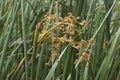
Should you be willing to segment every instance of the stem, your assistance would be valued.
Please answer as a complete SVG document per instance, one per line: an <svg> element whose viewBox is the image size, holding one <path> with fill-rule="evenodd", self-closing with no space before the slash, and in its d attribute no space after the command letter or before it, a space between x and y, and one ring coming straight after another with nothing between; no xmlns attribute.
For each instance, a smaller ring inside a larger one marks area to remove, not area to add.
<svg viewBox="0 0 120 80"><path fill-rule="evenodd" d="M28 77L29 76L28 71L28 61L27 52L26 49L27 51L26 40L26 34L25 30L26 32L25 27L25 23L24 19L25 21L24 17L25 19L24 14L24 10L23 6L24 8L23 4L23 0L21 0L21 5L22 17L22 26L23 34L24 46L24 51L25 63L25 68L26 80L29 80Z"/></svg>

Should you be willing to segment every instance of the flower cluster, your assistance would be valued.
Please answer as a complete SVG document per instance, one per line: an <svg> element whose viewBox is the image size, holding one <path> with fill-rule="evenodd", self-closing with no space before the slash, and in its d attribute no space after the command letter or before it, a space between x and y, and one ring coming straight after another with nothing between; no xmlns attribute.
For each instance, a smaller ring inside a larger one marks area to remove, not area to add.
<svg viewBox="0 0 120 80"><path fill-rule="evenodd" d="M68 16L67 16L63 18L59 17L59 21L57 23L55 19L56 19L56 15L54 14L48 13L44 16L44 20L42 24L42 29L39 35L38 39L38 43L48 42L49 44L49 51L51 51L52 55L51 53L51 58L48 62L47 64L46 62L47 65L51 63L49 62L54 62L59 55L59 51L62 44L67 43L71 45L73 47L79 50L82 46L83 50L87 48L87 45L93 42L93 40L92 39L88 41L83 40L77 41L75 39L76 37L80 37L82 33L82 30L80 30L81 29L78 26L82 27L81 28L82 29L83 26L86 26L87 24L87 22L85 20L81 22L76 21L80 18L79 17L75 18L72 14L73 13L68 13ZM87 61L88 61L88 54L84 54L86 55L82 55L84 60ZM79 56L78 54L77 56ZM52 51L53 50L55 51Z"/></svg>

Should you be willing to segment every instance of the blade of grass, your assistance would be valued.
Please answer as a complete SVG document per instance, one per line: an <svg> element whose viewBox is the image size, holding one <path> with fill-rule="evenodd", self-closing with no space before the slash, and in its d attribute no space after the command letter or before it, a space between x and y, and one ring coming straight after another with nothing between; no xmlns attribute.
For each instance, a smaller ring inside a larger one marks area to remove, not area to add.
<svg viewBox="0 0 120 80"><path fill-rule="evenodd" d="M9 67L9 66L11 62L12 61L14 56L13 56L15 52L16 54L16 51L20 48L22 43L20 43L12 53L11 52L10 58L6 63L5 70L4 70L2 75L2 79L5 79L7 76L9 69L8 71Z"/></svg>
<svg viewBox="0 0 120 80"><path fill-rule="evenodd" d="M41 76L39 76L43 74L41 74L43 70L43 68L45 64L43 56L45 56L46 52L44 51L48 50L46 48L47 43L43 43L41 47L41 50L38 63L36 76L36 80L39 80Z"/></svg>
<svg viewBox="0 0 120 80"><path fill-rule="evenodd" d="M111 15L111 11L110 13L106 20L106 28L105 26L106 29L105 30L106 36L109 42L110 38L110 27ZM109 2L106 1L108 0L104 0L105 2L106 12L109 10L113 2L113 0L112 0Z"/></svg>
<svg viewBox="0 0 120 80"><path fill-rule="evenodd" d="M62 79L65 80L67 80L68 75L70 72L70 66L69 65L71 61L70 60L72 54L71 51L72 47L70 46L69 45L67 52L66 53L66 57L64 65L65 64L64 66L63 77Z"/></svg>
<svg viewBox="0 0 120 80"><path fill-rule="evenodd" d="M0 63L0 73L2 73L2 69L4 61L6 57L6 55L8 43L9 42L12 31L14 25L15 17L17 14L17 13L19 6L17 6L15 13L13 17L13 19L11 25L10 24L9 29L6 40L5 41L4 47L2 53ZM19 2L18 3L19 5ZM10 14L11 14L11 13L10 12ZM7 26L7 25L6 24L6 26Z"/></svg>
<svg viewBox="0 0 120 80"><path fill-rule="evenodd" d="M63 55L67 49L69 45L67 45L63 51L61 53L58 59L53 65L51 69L46 77L46 79L44 80L51 80L51 79L53 75L53 73L54 73L56 68L59 63L58 61L60 61Z"/></svg>
<svg viewBox="0 0 120 80"><path fill-rule="evenodd" d="M118 0L114 0L114 1L111 7L105 16L99 27L96 31L92 38L95 38L99 31L102 27L105 21L114 7L117 1Z"/></svg>
<svg viewBox="0 0 120 80"><path fill-rule="evenodd" d="M31 72L31 80L34 80L35 74L36 76L35 66L36 62L36 58L37 46L38 34L38 27L40 26L39 23L36 27L35 31L34 36L33 48L32 59Z"/></svg>
<svg viewBox="0 0 120 80"><path fill-rule="evenodd" d="M26 35L25 24L25 20L24 22L25 18L24 9L24 5L23 0L21 0L21 5L22 17L22 28L23 34L24 46L24 51L25 63L25 70L26 80L29 80L29 76L28 67L28 61L27 50L26 39Z"/></svg>
<svg viewBox="0 0 120 80"><path fill-rule="evenodd" d="M115 52L114 54L116 47L116 46L118 43L118 41L120 37L120 29L119 27L118 31L117 31L113 41L112 40L111 45L109 49L108 54L102 63L100 68L95 79L96 80L98 80L100 76L100 80L105 79L106 79L106 74L109 74L106 72L108 72L110 67L112 64L111 63L115 56Z"/></svg>

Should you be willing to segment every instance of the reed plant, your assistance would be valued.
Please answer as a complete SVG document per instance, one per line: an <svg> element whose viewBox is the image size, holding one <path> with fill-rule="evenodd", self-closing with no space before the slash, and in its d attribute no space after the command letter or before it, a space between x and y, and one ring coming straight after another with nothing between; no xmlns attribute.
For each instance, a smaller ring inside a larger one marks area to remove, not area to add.
<svg viewBox="0 0 120 80"><path fill-rule="evenodd" d="M106 0L0 0L0 80L120 80L120 0L110 0L112 1Z"/></svg>

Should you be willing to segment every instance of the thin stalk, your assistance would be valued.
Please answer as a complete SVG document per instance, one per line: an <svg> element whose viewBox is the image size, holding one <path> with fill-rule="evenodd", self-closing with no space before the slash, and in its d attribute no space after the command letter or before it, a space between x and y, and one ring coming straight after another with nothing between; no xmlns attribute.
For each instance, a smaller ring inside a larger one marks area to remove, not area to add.
<svg viewBox="0 0 120 80"><path fill-rule="evenodd" d="M38 80L43 77L39 76L43 74L40 73L42 73L45 61L46 60L42 57L47 53L45 52L46 50L47 43L42 43L41 48L39 59L37 69L36 80Z"/></svg>
<svg viewBox="0 0 120 80"><path fill-rule="evenodd" d="M75 74L76 76L75 71L75 64L74 64L76 57L77 50L75 49L74 48L72 52L71 63L71 80L74 80L75 78Z"/></svg>
<svg viewBox="0 0 120 80"><path fill-rule="evenodd" d="M72 56L72 53L71 52L73 48L70 46L69 45L66 55L65 63L63 75L63 80L67 80L67 78L69 75L71 66L68 65L72 62L70 60Z"/></svg>
<svg viewBox="0 0 120 80"><path fill-rule="evenodd" d="M13 19L11 25L9 26L9 30L5 41L4 47L3 47L2 55L1 55L1 60L0 60L0 73L2 73L2 67L3 67L3 64L6 57L7 47L8 47L8 43L9 43L10 38L12 31L14 25L15 17L16 16L18 9L19 6L18 5L12 20ZM9 14L11 14L11 12ZM7 22L8 23L8 22ZM6 25L7 26L7 25ZM1 75L1 74L0 75Z"/></svg>
<svg viewBox="0 0 120 80"><path fill-rule="evenodd" d="M21 0L21 5L22 17L22 28L23 32L22 35L23 33L24 46L24 51L25 63L25 70L26 80L30 80L27 78L29 77L28 70L28 63L27 50L26 40L26 36L25 23L24 19L25 20L24 10L24 6L23 3L24 5L23 0Z"/></svg>
<svg viewBox="0 0 120 80"><path fill-rule="evenodd" d="M54 0L52 0L51 3L49 11L51 13L53 8Z"/></svg>
<svg viewBox="0 0 120 80"><path fill-rule="evenodd" d="M57 0L56 2L56 22L60 21L59 20L59 4Z"/></svg>
<svg viewBox="0 0 120 80"><path fill-rule="evenodd" d="M74 11L75 15L75 17L80 16L81 15L84 3L84 0L76 0L76 11Z"/></svg>
<svg viewBox="0 0 120 80"><path fill-rule="evenodd" d="M0 8L1 6L0 10L1 8L0 13L0 18L2 16L3 6L3 0L1 0L1 4Z"/></svg>
<svg viewBox="0 0 120 80"><path fill-rule="evenodd" d="M118 0L115 0L112 5L108 12L107 13L105 17L101 23L99 27L93 36L93 38L95 38L102 27L105 21L114 7L117 1Z"/></svg>
<svg viewBox="0 0 120 80"><path fill-rule="evenodd" d="M59 62L61 59L63 55L66 51L69 46L69 44L68 44L61 53L59 57L53 65L48 74L49 75L47 75L45 80L51 80L51 78L52 78L55 71L59 63Z"/></svg>
<svg viewBox="0 0 120 80"><path fill-rule="evenodd" d="M111 11L110 14L107 18L106 21L106 26L105 33L106 31L106 36L108 40L109 41L111 37L110 36L110 27L111 15ZM105 0L104 3L105 1L106 12L109 10L112 4L110 3L113 3L113 0L109 1Z"/></svg>
<svg viewBox="0 0 120 80"><path fill-rule="evenodd" d="M16 47L15 51L14 49L10 56L10 58L6 63L5 69L2 75L3 78L7 77L8 72L9 70L9 66L11 62L14 58L13 57L15 56L13 56L20 47L22 43L21 43Z"/></svg>
<svg viewBox="0 0 120 80"><path fill-rule="evenodd" d="M107 79L108 74L111 66L112 66L113 59L115 58L115 50L117 46L120 36L120 28L119 28L116 33L116 36L115 34L113 41L112 39L111 45L108 51L108 54L105 58L101 65L99 70L95 79L96 80L100 79L101 80L104 78Z"/></svg>
<svg viewBox="0 0 120 80"><path fill-rule="evenodd" d="M34 79L36 73L35 68L36 58L37 46L38 34L38 27L41 25L37 24L34 35L34 39L33 48L32 61L31 74L31 80L35 80Z"/></svg>
<svg viewBox="0 0 120 80"><path fill-rule="evenodd" d="M3 64L6 53L7 47L7 45L9 41L10 35L12 30L12 26L10 26L10 28L8 32L7 37L5 41L5 43L3 49L1 58L0 63L0 73L2 73L2 70L1 72ZM8 22L8 18L10 18L12 10L11 10L8 15L6 23L7 25L9 21ZM6 28L6 25L5 26Z"/></svg>

